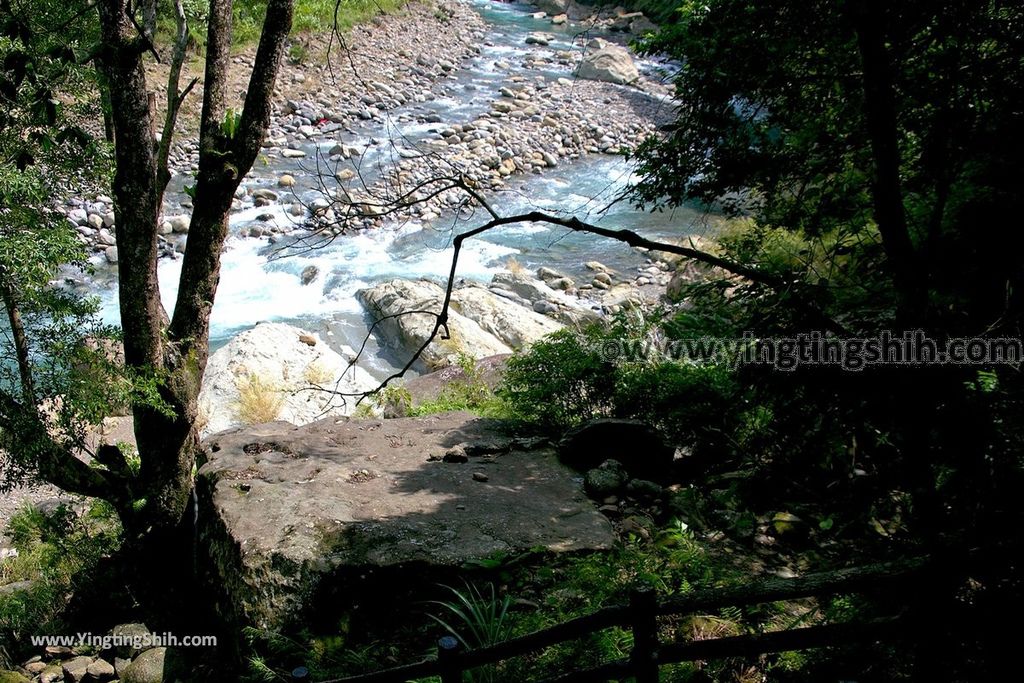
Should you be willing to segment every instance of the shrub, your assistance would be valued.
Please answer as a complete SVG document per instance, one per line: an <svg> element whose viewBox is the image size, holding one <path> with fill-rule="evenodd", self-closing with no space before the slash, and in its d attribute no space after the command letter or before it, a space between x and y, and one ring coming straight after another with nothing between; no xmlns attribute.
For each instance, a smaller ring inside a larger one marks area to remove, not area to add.
<svg viewBox="0 0 1024 683"><path fill-rule="evenodd" d="M6 650L19 659L29 653L29 635L41 633L62 633L66 628L67 611L73 599L81 599L83 595L101 593L111 599L113 588L108 585L113 579L103 573L101 562L117 551L121 542L121 529L114 510L106 502L96 502L80 517L64 505L47 514L32 506L26 506L11 518L7 531L19 555L0 562L0 584L30 581L28 589L0 594L0 651ZM118 594L117 600L126 599Z"/></svg>
<svg viewBox="0 0 1024 683"><path fill-rule="evenodd" d="M512 356L508 361L502 386L498 392L506 403L512 416L552 429L563 429L577 425L595 416L611 414L612 410L615 381L615 364L602 355L602 343L606 338L604 330L595 326L578 333L567 329L559 331L537 342L529 349Z"/></svg>

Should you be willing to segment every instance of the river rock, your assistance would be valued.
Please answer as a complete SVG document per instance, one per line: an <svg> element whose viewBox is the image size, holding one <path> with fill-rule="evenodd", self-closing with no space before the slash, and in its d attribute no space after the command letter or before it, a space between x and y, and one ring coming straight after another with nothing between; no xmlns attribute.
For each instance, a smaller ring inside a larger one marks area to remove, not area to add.
<svg viewBox="0 0 1024 683"><path fill-rule="evenodd" d="M348 415L354 408L354 399L346 401L311 387L321 387L344 392L363 392L375 388L378 384L365 370L357 366L346 369L354 353L351 349L343 349L343 356L322 343L308 344L302 340L307 337L317 339L316 335L284 323L260 323L254 328L240 334L211 356L204 376L199 398L199 408L206 421L202 434L206 435L241 425L240 404L242 389L254 381L270 395L266 402L272 414L274 405L279 406L277 413L268 417L296 424L306 424L325 415Z"/></svg>
<svg viewBox="0 0 1024 683"><path fill-rule="evenodd" d="M172 232L176 234L184 234L189 231L190 221L191 220L189 215L168 216L165 220L170 224Z"/></svg>
<svg viewBox="0 0 1024 683"><path fill-rule="evenodd" d="M376 331L383 345L397 355L402 363L430 337L443 304L444 289L431 281L394 279L357 292L356 297L377 324ZM428 369L436 369L452 364L460 352L477 358L512 352L510 346L483 328L476 322L457 310L450 310L448 322L451 339L442 339L440 334L428 345L421 356L419 365Z"/></svg>
<svg viewBox="0 0 1024 683"><path fill-rule="evenodd" d="M569 5L569 0L535 0L533 3L539 10L544 12L549 15L556 15L565 13Z"/></svg>
<svg viewBox="0 0 1024 683"><path fill-rule="evenodd" d="M314 281L319 275L319 268L315 265L312 264L305 267L302 271L300 277L301 284L304 286L308 285Z"/></svg>
<svg viewBox="0 0 1024 683"><path fill-rule="evenodd" d="M163 683L166 652L166 647L151 648L143 652L125 668L121 678L121 683Z"/></svg>
<svg viewBox="0 0 1024 683"><path fill-rule="evenodd" d="M279 177L278 182L279 187L291 187L295 185L295 179L293 175L288 174L284 174Z"/></svg>
<svg viewBox="0 0 1024 683"><path fill-rule="evenodd" d="M535 279L524 273L499 272L492 275L492 286L513 292L531 303L538 300L548 300L558 296L558 293L543 281Z"/></svg>
<svg viewBox="0 0 1024 683"><path fill-rule="evenodd" d="M118 263L118 248L115 246L108 246L104 252L104 256L107 262L113 265Z"/></svg>
<svg viewBox="0 0 1024 683"><path fill-rule="evenodd" d="M627 49L600 38L595 38L587 43L587 49L579 67L578 74L579 78L620 84L629 84L639 79L639 73Z"/></svg>
<svg viewBox="0 0 1024 683"><path fill-rule="evenodd" d="M78 656L63 662L62 667L64 678L68 683L79 683L86 677L88 668L93 660L89 657L85 656Z"/></svg>
<svg viewBox="0 0 1024 683"><path fill-rule="evenodd" d="M222 609L234 624L277 630L333 614L357 592L365 599L364 609L413 580L427 585L453 575L463 564L495 556L540 549L551 553L609 549L614 543L610 525L583 493L574 474L559 463L555 451L540 440L517 437L510 424L459 413L381 421L326 419L300 428L276 422L223 433L206 441L211 455L197 474L201 556L211 558L214 584L223 587ZM463 464L442 462L441 455L459 445L469 461ZM473 472L485 471L487 481L474 480ZM364 587L375 580L380 582L375 591Z"/></svg>
<svg viewBox="0 0 1024 683"><path fill-rule="evenodd" d="M630 23L628 29L631 34L638 36L642 36L647 34L657 32L660 27L640 12L639 16L634 18Z"/></svg>
<svg viewBox="0 0 1024 683"><path fill-rule="evenodd" d="M597 500L602 500L608 496L618 493L626 484L628 480L628 475L620 462L616 460L610 459L605 461L599 466L588 471L584 479L584 488L588 495Z"/></svg>
<svg viewBox="0 0 1024 683"><path fill-rule="evenodd" d="M537 340L562 328L562 324L533 310L515 304L495 295L482 286L469 285L456 289L453 295L453 302L461 314L477 323L480 327L502 341L514 350L524 348Z"/></svg>
<svg viewBox="0 0 1024 683"><path fill-rule="evenodd" d="M101 658L98 658L88 666L87 673L89 679L98 683L109 681L115 677L115 669L112 664Z"/></svg>

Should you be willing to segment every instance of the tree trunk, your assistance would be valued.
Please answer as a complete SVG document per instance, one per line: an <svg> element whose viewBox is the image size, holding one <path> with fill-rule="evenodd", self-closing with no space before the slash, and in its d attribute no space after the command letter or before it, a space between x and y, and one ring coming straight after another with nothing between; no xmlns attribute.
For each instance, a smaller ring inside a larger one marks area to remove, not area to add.
<svg viewBox="0 0 1024 683"><path fill-rule="evenodd" d="M907 329L921 325L925 317L927 304L927 289L909 231L903 202L900 172L901 167L895 97L884 31L886 6L876 0L858 0L853 3L853 16L863 71L864 109L866 127L871 144L874 166L873 187L874 215L892 273L897 296L897 321Z"/></svg>
<svg viewBox="0 0 1024 683"><path fill-rule="evenodd" d="M270 0L244 109L236 128L225 127L225 93L232 37L232 6L230 0L210 0L199 170L193 212L173 323L169 321L161 303L157 271L157 224L165 181L161 151L171 144L167 138L158 147L153 136L153 118L142 58L149 45L130 18L128 0L102 0L100 11L105 50L101 61L110 89L115 139L115 208L117 228L120 307L127 367L154 374L161 381L160 394L172 414L144 404L133 405L135 430L141 461L140 481L136 489L143 499L122 512L128 528L141 535L174 528L181 521L192 486L192 469L200 446L196 425L198 395L208 356L209 318L219 278L220 254L225 239L233 194L255 159L268 126L273 85L291 23L292 0ZM173 117L163 136L172 134ZM169 89L177 90L173 73Z"/></svg>

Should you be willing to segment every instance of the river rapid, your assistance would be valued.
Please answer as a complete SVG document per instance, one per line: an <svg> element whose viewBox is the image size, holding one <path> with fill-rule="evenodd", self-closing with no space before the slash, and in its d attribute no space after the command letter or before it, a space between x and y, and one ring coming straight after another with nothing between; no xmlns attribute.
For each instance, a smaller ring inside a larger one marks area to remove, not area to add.
<svg viewBox="0 0 1024 683"><path fill-rule="evenodd" d="M357 290L384 279L427 277L443 283L451 264L453 232L462 232L486 221L486 214L478 208L473 216L440 215L432 220L405 220L337 237L327 245L313 251L284 249L290 239L269 240L239 235L253 224L294 225L285 203L259 207L247 206L231 215L231 233L222 257L221 279L211 319L211 347L217 348L260 321L285 321L321 334L331 346L361 346L369 328L365 315L354 295ZM582 50L582 42L598 33L576 23L554 26L548 18L534 18L532 5L466 0L486 21L485 38L478 53L451 73L443 95L427 102L411 103L407 107L432 110L443 123L401 122L401 109L391 112L386 124L373 120L351 125L338 141L364 149L362 165L371 170L379 165L386 146L375 143L400 136L409 146L438 135L438 130L452 124L471 122L486 111L500 89L522 72L517 66L532 48L524 40L531 32L544 31L552 36L551 49ZM618 198L635 178L630 164L621 154L591 154L539 172L510 176L503 192L487 194L490 202L503 215L537 209L576 217L611 228L627 228L653 238L679 238L702 229L705 217L700 211L683 208L670 213L647 213ZM585 262L595 260L628 274L644 264L646 256L621 244L538 224L507 226L466 242L459 264L458 277L486 282L513 260L531 272L543 265L583 279ZM297 183L290 190L307 203L316 199L314 160L325 143L309 142L303 159L277 158L256 166L246 179L246 185L272 188L282 172L293 175ZM104 320L116 324L119 316L112 270L101 267L89 286L101 299ZM165 307L172 309L182 260L162 258L158 268ZM361 364L377 379L391 372L399 361L384 354L372 339ZM167 196L170 210L184 202L185 176L173 180ZM654 74L658 63L636 59L641 72ZM304 285L301 276L311 266L316 266L316 279ZM554 79L568 75L565 71L539 74ZM661 105L669 112L672 104L662 96Z"/></svg>

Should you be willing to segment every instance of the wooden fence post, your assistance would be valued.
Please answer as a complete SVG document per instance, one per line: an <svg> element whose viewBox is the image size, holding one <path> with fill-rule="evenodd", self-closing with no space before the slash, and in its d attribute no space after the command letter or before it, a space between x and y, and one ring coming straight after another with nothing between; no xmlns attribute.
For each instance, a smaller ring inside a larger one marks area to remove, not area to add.
<svg viewBox="0 0 1024 683"><path fill-rule="evenodd" d="M438 662L442 665L441 672L441 683L462 683L462 675L463 671L458 656L462 649L460 641L456 638L452 636L444 636L437 640L437 656Z"/></svg>
<svg viewBox="0 0 1024 683"><path fill-rule="evenodd" d="M652 588L644 586L633 589L630 593L631 623L634 644L631 656L631 662L636 683L656 683L659 679L659 669L657 659L659 643L657 627L657 594Z"/></svg>

